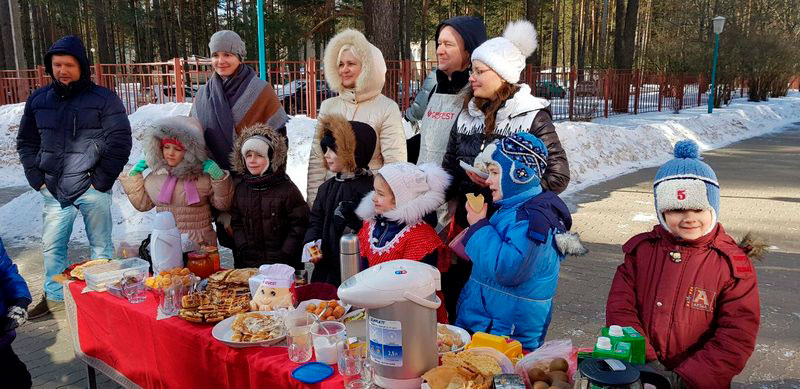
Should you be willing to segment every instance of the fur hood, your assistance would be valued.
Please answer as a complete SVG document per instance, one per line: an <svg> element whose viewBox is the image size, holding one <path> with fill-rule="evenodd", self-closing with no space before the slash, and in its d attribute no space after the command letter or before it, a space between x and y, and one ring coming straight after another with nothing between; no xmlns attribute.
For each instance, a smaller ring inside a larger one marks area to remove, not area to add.
<svg viewBox="0 0 800 389"><path fill-rule="evenodd" d="M241 153L242 146L247 139L254 136L260 136L266 138L270 148L273 154L269 161L271 171L276 172L285 171L286 167L287 149L285 137L274 130L265 124L257 124L244 128L241 133L236 139L233 146L233 150L230 155L231 170L241 175L249 175L244 158Z"/></svg>
<svg viewBox="0 0 800 389"><path fill-rule="evenodd" d="M157 120L146 128L144 133L143 146L146 163L154 173L165 168L180 179L195 179L203 175L203 163L208 159L204 137L203 127L197 119L189 116L174 116ZM175 168L170 168L163 157L161 142L163 138L176 139L184 145L186 153L182 161Z"/></svg>
<svg viewBox="0 0 800 389"><path fill-rule="evenodd" d="M325 50L323 58L325 79L332 90L339 93L339 97L350 100L356 103L366 101L380 94L385 82L386 68L386 63L380 50L369 42L361 32L351 29L346 29L335 35L329 42ZM345 89L338 74L338 60L339 50L345 45L353 45L356 57L361 60L362 70L358 78L354 89Z"/></svg>
<svg viewBox="0 0 800 389"><path fill-rule="evenodd" d="M383 216L390 220L412 225L421 220L424 216L440 207L445 201L445 192L451 181L451 177L446 171L436 164L428 163L418 166L408 163L387 164L378 171L390 185L395 195L396 206L393 210L386 212ZM373 190L364 197L356 210L356 214L363 220L368 220L375 217L375 209L372 201L375 193ZM402 175L404 169L396 169L402 165L406 165L418 170L417 177L424 177L425 185L419 186L414 176ZM412 197L409 201L403 202L399 201L398 191L406 191L405 197ZM412 189L411 185L417 185L416 190Z"/></svg>
<svg viewBox="0 0 800 389"><path fill-rule="evenodd" d="M367 169L375 150L377 139L377 134L373 128L366 123L354 121L348 121L342 116L338 114L328 114L319 118L317 125L317 132L314 139L322 139L326 134L330 134L334 138L336 145L336 153L342 163L344 170L350 172L354 172L358 168L362 168ZM322 161L326 171L328 168L327 163L323 157Z"/></svg>
<svg viewBox="0 0 800 389"><path fill-rule="evenodd" d="M496 122L499 123L503 120L521 115L533 111L544 109L550 106L550 102L545 99L536 97L531 94L531 89L529 85L522 83L517 85L521 88L499 108L496 114ZM471 117L484 118L483 112L476 106L474 96L468 105L468 112Z"/></svg>

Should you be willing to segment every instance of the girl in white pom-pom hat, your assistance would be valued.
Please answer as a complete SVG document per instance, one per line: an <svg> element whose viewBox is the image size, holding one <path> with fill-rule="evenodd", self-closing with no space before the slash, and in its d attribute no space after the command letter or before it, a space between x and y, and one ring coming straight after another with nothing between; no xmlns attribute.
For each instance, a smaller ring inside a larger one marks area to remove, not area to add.
<svg viewBox="0 0 800 389"><path fill-rule="evenodd" d="M447 200L457 200L455 218L448 235L453 238L461 229L468 226L464 205L467 193L482 193L485 198L492 198L484 177L461 168L462 163L473 165L478 154L494 141L521 132L531 133L543 142L547 149L546 169L541 177L541 184L544 190L560 193L567 187L569 180L569 168L567 158L553 124L548 100L534 97L530 86L520 82L520 75L526 65L525 61L537 48L536 30L529 21L514 21L507 26L502 36L488 40L473 51L470 78L471 89L465 98L464 106L452 130L442 166L454 179L447 192ZM469 263L456 263L442 279L446 302L451 316L455 316L455 303L469 274ZM444 227L446 218L440 218L440 229ZM494 206L489 207L489 217L495 211Z"/></svg>

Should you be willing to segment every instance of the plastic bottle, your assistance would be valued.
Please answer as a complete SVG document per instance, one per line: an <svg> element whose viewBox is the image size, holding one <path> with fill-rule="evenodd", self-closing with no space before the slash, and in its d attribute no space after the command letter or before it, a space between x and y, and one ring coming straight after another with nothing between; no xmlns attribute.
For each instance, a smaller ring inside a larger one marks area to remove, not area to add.
<svg viewBox="0 0 800 389"><path fill-rule="evenodd" d="M613 348L609 337L602 336L598 337L592 354L594 358L614 358Z"/></svg>

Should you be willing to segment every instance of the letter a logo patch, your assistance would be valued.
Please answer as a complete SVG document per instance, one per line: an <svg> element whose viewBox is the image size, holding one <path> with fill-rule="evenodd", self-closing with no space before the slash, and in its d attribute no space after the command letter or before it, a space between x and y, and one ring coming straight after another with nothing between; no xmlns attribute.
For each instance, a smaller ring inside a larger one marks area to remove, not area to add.
<svg viewBox="0 0 800 389"><path fill-rule="evenodd" d="M693 309L701 310L709 312L713 312L715 293L704 289L696 287L690 287L689 292L687 296L687 303L686 305Z"/></svg>

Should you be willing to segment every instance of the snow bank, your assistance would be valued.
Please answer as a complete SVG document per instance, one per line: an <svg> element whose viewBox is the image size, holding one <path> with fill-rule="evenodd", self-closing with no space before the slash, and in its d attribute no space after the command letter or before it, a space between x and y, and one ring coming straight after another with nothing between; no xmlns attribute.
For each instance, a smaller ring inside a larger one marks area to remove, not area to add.
<svg viewBox="0 0 800 389"><path fill-rule="evenodd" d="M766 103L737 102L726 108L718 109L710 116L703 107L684 110L681 114L653 113L638 115L623 115L607 119L596 119L594 123L558 122L555 127L570 160L571 180L567 194L586 187L641 168L659 165L671 158L672 145L678 140L686 138L694 139L705 150L722 147L733 142L777 130L789 123L800 120L800 95L796 92L785 98L773 99ZM5 242L36 243L40 239L42 227L41 194L30 190L0 208L0 234ZM27 185L15 149L15 137L24 104L0 106L0 188L18 185ZM303 194L306 189L308 158L316 120L297 115L288 123L289 149L287 172ZM113 194L114 239L119 240L129 236L137 237L149 230L154 212L141 213L132 208L119 185L115 184ZM133 130L134 144L129 162L131 165L142 158L141 141L144 127L161 117L188 114L191 104L171 104L145 105L129 116ZM87 242L82 220L80 215L75 222L72 242Z"/></svg>
<svg viewBox="0 0 800 389"><path fill-rule="evenodd" d="M672 146L679 140L688 138L697 142L702 150L720 148L737 141L779 130L786 125L800 120L800 94L794 92L788 97L771 100L765 103L752 103L741 100L725 108L715 109L713 114L707 114L707 106L683 110L680 114L664 113L651 113L636 115L623 115L605 119L595 119L593 123L575 122L560 122L555 125L569 160L571 180L566 193L573 193L587 187L620 175L648 167L657 166L672 158Z"/></svg>

